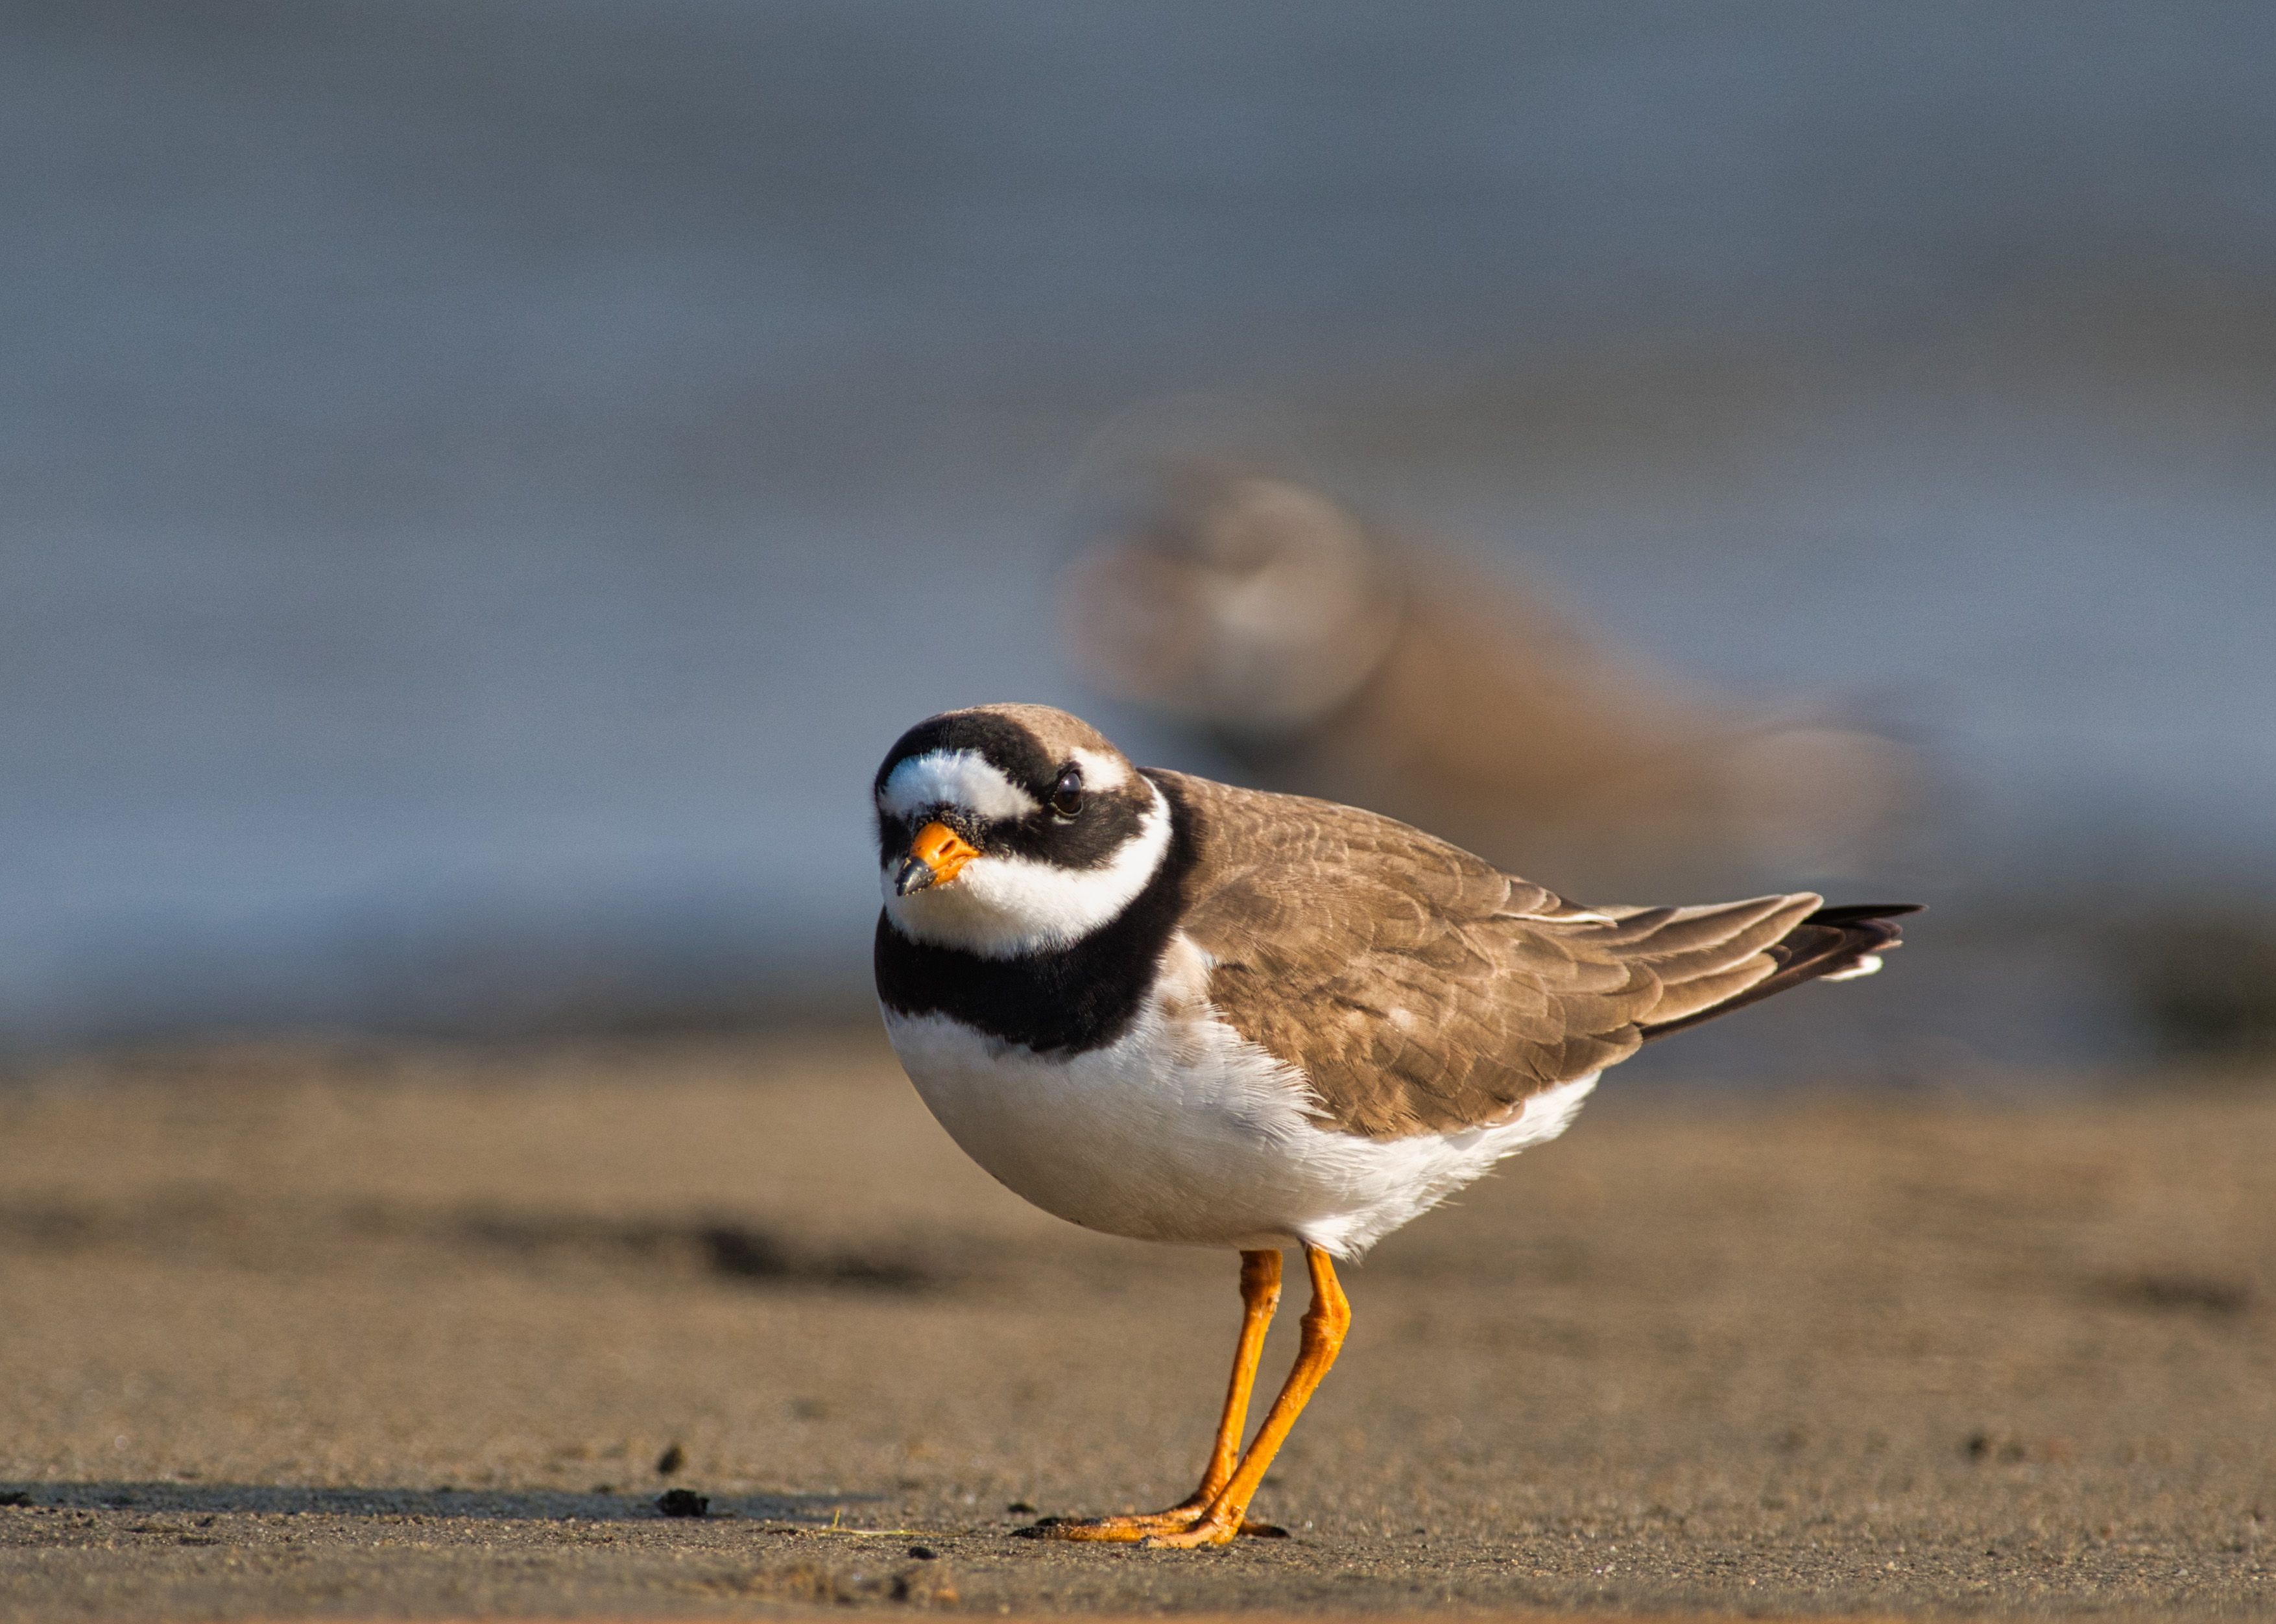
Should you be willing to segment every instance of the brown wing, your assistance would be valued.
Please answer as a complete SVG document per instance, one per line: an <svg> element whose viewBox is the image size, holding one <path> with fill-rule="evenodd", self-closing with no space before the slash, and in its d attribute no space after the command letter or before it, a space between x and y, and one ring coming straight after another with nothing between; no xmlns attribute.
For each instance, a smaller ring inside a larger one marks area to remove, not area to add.
<svg viewBox="0 0 2276 1624"><path fill-rule="evenodd" d="M1799 893L1699 907L1584 909L1412 827L1359 809L1153 772L1182 805L1196 844L1185 930L1212 959L1210 999L1240 1034L1304 1073L1319 1097L1322 1121L1366 1137L1391 1138L1498 1121L1534 1093L1627 1058L1643 1040L1643 1028L1691 1020L1771 977L1781 967L1768 951L1819 906L1817 895Z"/></svg>

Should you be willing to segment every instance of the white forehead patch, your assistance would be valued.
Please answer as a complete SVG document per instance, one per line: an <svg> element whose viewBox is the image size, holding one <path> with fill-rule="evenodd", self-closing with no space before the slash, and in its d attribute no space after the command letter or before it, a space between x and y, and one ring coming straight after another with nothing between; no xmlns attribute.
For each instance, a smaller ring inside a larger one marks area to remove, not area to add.
<svg viewBox="0 0 2276 1624"><path fill-rule="evenodd" d="M1017 819L1037 811L1040 803L979 754L968 749L937 750L903 761L893 769L879 795L880 808L889 816L902 818L943 804L961 807L986 821Z"/></svg>
<svg viewBox="0 0 2276 1624"><path fill-rule="evenodd" d="M1087 749L1078 747L1069 750L1070 758L1081 770L1085 788L1094 792L1108 792L1120 787L1128 782L1130 774L1125 763L1114 756Z"/></svg>
<svg viewBox="0 0 2276 1624"><path fill-rule="evenodd" d="M880 871L884 907L896 929L913 940L955 947L988 958L1008 959L1064 947L1116 919L1143 890L1164 861L1172 835L1170 808L1158 790L1152 790L1152 805L1142 817L1139 829L1100 868L1077 869L1017 855L981 855L969 860L951 881L902 897L895 891L898 861L888 861Z"/></svg>

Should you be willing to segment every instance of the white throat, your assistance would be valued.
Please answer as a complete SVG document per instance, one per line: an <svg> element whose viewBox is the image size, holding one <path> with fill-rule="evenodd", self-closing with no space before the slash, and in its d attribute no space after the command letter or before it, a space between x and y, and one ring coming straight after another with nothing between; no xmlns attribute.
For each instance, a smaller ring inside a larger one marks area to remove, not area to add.
<svg viewBox="0 0 2276 1624"><path fill-rule="evenodd" d="M1102 868L1075 869L1015 855L981 855L969 860L951 881L902 897L894 891L898 861L888 862L880 873L885 908L893 926L912 940L960 949L992 959L1009 959L1066 947L1116 919L1153 878L1167 853L1171 832L1171 809L1158 789L1149 785L1153 802L1142 816L1140 828Z"/></svg>

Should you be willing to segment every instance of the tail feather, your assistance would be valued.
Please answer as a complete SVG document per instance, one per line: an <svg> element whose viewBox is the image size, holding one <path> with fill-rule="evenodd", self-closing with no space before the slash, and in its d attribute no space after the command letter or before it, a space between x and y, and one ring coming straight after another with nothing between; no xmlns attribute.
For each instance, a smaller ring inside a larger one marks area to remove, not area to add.
<svg viewBox="0 0 2276 1624"><path fill-rule="evenodd" d="M1870 904L1821 907L1807 915L1778 940L1761 949L1778 966L1772 973L1742 987L1728 998L1659 1023L1646 1023L1639 1029L1647 1042L1759 1001L1808 981L1849 979L1870 974L1880 967L1880 955L1900 945L1900 928L1890 921L1921 910L1918 904Z"/></svg>

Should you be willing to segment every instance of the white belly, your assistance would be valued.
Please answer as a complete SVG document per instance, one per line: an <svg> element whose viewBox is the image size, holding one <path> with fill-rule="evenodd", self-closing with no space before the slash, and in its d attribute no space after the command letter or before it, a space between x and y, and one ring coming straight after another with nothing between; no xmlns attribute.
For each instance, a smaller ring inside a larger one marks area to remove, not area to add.
<svg viewBox="0 0 2276 1624"><path fill-rule="evenodd" d="M982 1035L940 1014L906 1018L885 1011L886 1030L906 1070L934 1115L964 1150L1005 1187L1053 1214L1096 1231L1140 1239L1206 1246L1265 1248L1304 1241L1348 1258L1481 1175L1506 1155L1561 1133L1596 1081L1594 1073L1536 1097L1512 1120L1488 1127L1377 1141L1320 1127L1308 1113L1309 1090L1300 1074L1241 1037L1202 1003L1153 1001L1116 1044L1075 1056L1047 1056Z"/></svg>

